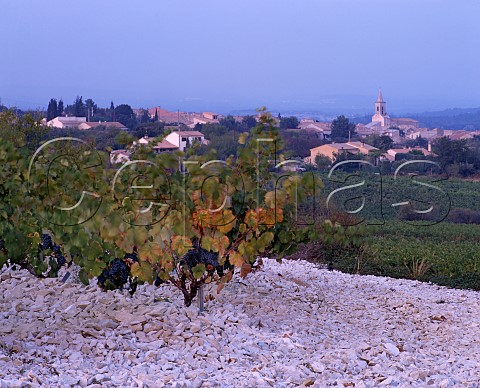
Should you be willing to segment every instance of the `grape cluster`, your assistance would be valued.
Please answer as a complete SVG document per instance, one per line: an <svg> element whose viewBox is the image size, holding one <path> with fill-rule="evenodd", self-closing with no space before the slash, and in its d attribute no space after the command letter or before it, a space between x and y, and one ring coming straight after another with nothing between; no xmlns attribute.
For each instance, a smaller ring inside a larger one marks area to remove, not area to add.
<svg viewBox="0 0 480 388"><path fill-rule="evenodd" d="M41 242L39 245L39 250L45 251L46 250L50 250L54 253L53 254L52 256L56 259L57 265L58 269L67 263L65 258L63 254L62 255L61 247L53 242L53 241L50 235L46 234L42 234L41 237Z"/></svg>
<svg viewBox="0 0 480 388"><path fill-rule="evenodd" d="M228 270L232 268L230 264L226 261L224 265L220 265L218 261L218 253L210 251L208 251L203 248L197 246L197 247L190 250L183 256L181 261L181 265L186 265L190 270L198 264L204 264L208 272L211 274L216 270L219 276L224 276L224 270Z"/></svg>
<svg viewBox="0 0 480 388"><path fill-rule="evenodd" d="M138 257L136 252L132 252L134 253L129 253L125 254L124 259L126 261L131 265L134 263L139 262Z"/></svg>
<svg viewBox="0 0 480 388"><path fill-rule="evenodd" d="M41 250L45 250L52 249L53 247L53 242L51 236L47 234L42 234L41 239Z"/></svg>
<svg viewBox="0 0 480 388"><path fill-rule="evenodd" d="M130 271L129 267L124 260L118 259L120 258L115 258L109 266L103 270L101 274L98 278L98 284L102 289L107 290L119 289L123 287L128 281L130 276Z"/></svg>

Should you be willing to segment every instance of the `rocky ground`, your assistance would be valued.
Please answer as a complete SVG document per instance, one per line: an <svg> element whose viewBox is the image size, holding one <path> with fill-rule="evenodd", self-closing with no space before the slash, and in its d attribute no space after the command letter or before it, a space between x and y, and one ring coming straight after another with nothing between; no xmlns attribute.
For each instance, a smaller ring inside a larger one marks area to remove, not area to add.
<svg viewBox="0 0 480 388"><path fill-rule="evenodd" d="M196 305L186 309L178 292L168 287L141 287L133 297L120 291L104 293L94 284L86 287L70 280L62 284L58 279L38 280L24 272L5 271L0 277L0 387L26 386L165 387L269 387L313 386L366 387L378 386L415 387L480 387L480 293L448 289L412 281L366 276L355 276L324 270L306 262L284 260L282 264L266 259L263 270L227 285L218 296L214 288L207 290L215 299L207 302L205 312L199 314Z"/></svg>

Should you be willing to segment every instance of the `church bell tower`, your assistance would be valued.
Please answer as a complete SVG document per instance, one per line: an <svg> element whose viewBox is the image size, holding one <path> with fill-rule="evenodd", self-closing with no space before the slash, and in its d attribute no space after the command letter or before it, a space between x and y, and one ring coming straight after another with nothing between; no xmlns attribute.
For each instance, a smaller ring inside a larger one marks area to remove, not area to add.
<svg viewBox="0 0 480 388"><path fill-rule="evenodd" d="M382 93L380 89L379 91L377 100L375 103L375 112L373 116L372 117L372 122L377 123L378 123L383 127L387 127L390 123L390 118L388 114L387 113L386 107L386 103L383 99Z"/></svg>
<svg viewBox="0 0 480 388"><path fill-rule="evenodd" d="M377 100L375 103L375 114L378 114L382 116L386 116L387 114L386 107L386 103L383 99L382 93L380 89L379 91Z"/></svg>

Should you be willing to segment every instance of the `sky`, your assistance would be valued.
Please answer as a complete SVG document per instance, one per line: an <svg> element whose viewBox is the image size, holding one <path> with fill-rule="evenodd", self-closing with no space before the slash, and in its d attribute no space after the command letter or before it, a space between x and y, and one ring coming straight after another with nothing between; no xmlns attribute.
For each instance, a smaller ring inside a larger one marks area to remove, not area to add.
<svg viewBox="0 0 480 388"><path fill-rule="evenodd" d="M222 113L265 106L273 110L371 110L380 87L391 110L409 112L459 107L479 107L480 100L480 0L420 0L202 0L86 0L74 2L61 0L0 0L0 99L4 105L28 108L46 107L50 98L63 98L65 103L72 103L77 95L93 99L99 106L127 103L135 107L159 106L173 110L216 110Z"/></svg>

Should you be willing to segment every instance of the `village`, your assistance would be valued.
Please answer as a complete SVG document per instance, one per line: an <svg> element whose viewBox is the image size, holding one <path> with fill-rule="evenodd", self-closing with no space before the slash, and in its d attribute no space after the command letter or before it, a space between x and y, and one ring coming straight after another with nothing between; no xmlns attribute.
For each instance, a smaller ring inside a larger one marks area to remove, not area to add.
<svg viewBox="0 0 480 388"><path fill-rule="evenodd" d="M479 130L455 130L420 127L419 121L411 118L390 116L381 89L373 105L373 113L370 124L357 123L345 141L341 142L332 137L332 122L324 122L311 118L294 119L298 126L283 128L284 133L295 133L299 136L312 136L324 144L307 149L310 155L302 158L302 162L315 167L317 157L322 157L334 164L339 155L373 156L376 164L382 161L392 162L405 158L405 155L420 155L424 157L433 156L432 143L437 139L445 137L451 140L463 140L472 139L480 134ZM134 149L148 144L156 154L174 151L184 151L195 144L208 145L211 140L202 131L203 125L219 125L227 116L213 112L173 112L157 106L147 109L131 109L137 118L148 117L149 121L163 123L168 133L160 138L146 135L134 140L128 148L110 150L110 163L115 164L124 163L130 160ZM43 119L42 124L51 128L64 129L89 130L101 128L111 128L128 132L130 128L118 121L90 121L88 117L76 117L67 115L59 115L50 120ZM381 150L369 143L373 137L382 138L388 137L390 146ZM230 120L241 123L245 116L228 116ZM281 114L274 118L277 126L281 126ZM255 121L260 115L255 115Z"/></svg>

